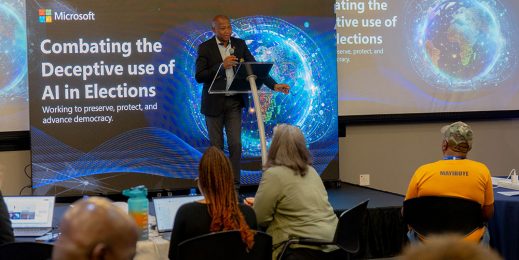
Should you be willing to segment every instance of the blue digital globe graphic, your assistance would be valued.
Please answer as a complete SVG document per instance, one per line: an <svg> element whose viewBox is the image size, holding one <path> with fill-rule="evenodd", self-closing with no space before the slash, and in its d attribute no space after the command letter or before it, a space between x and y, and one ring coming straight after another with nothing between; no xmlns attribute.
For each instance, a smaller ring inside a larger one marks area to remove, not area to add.
<svg viewBox="0 0 519 260"><path fill-rule="evenodd" d="M264 86L260 98L266 131L269 135L273 132L273 128L279 123L288 123L300 126L307 139L307 143L313 143L330 133L329 128L333 121L336 114L335 107L335 90L333 81L335 77L334 73L325 73L332 71L322 54L318 44L299 28L279 18L257 16L241 18L233 21L233 30L237 37L246 40L249 48L257 61L271 62L275 64L271 72L272 76L280 83L286 83L292 87L291 94L287 95L276 93ZM245 116L242 124L244 129L242 136L242 140L245 156L260 156L260 146L258 136L256 116L253 112L253 105L251 97L248 111L245 111Z"/></svg>
<svg viewBox="0 0 519 260"><path fill-rule="evenodd" d="M407 22L410 27L408 46L411 61L416 72L431 86L452 91L469 91L498 86L498 83L510 76L512 65L516 63L511 44L510 26L507 20L507 10L501 6L498 1L486 0L462 0L458 1L444 0L434 0L432 1L417 1L408 4L407 9L410 18Z"/></svg>
<svg viewBox="0 0 519 260"><path fill-rule="evenodd" d="M26 37L24 5L24 1L6 1L0 3L0 70L2 73L2 77L0 77L0 97L5 98L27 98L27 84L26 86L27 70Z"/></svg>
<svg viewBox="0 0 519 260"><path fill-rule="evenodd" d="M252 16L232 20L233 36L245 40L251 52L258 61L275 63L270 75L279 83L286 83L292 87L289 95L274 92L266 87L261 88L259 96L268 140L270 140L274 126L282 122L300 126L310 145L322 142L332 141L336 142L337 122L337 105L336 70L335 65L324 58L334 54L334 48L324 50L304 31L291 23L275 17L259 16ZM165 63L169 57L176 57L176 64L174 81L162 79L157 85L158 91L166 94L159 100L160 106L169 113L157 119L155 115L149 115L154 125L168 129L195 147L207 145L208 138L204 115L200 114L200 101L202 86L194 80L194 71L198 45L212 37L213 33L207 25L190 23L164 34L162 41L166 47L154 63ZM261 150L253 101L251 97L243 112L242 135L243 157L260 157ZM172 112L180 110L178 106L182 106L182 113ZM301 21L302 28L306 21ZM319 39L324 42L329 39Z"/></svg>
<svg viewBox="0 0 519 260"><path fill-rule="evenodd" d="M233 36L245 40L251 52L259 62L274 62L270 75L278 82L287 84L291 86L290 94L286 95L271 90L265 86L260 89L259 96L268 146L273 134L273 129L277 124L286 123L299 126L304 134L313 157L313 166L321 174L337 155L338 149L337 94L337 73L335 60L336 50L333 28L334 19L320 20L313 20L303 17L293 18L288 21L276 17L264 16L251 16L230 20L233 27ZM159 94L156 100L160 111L144 111L151 126L167 130L182 140L182 146L194 148L201 153L210 145L204 116L200 112L202 85L195 80L194 74L198 45L214 36L209 24L192 21L176 26L163 34L160 40L164 47L161 52L155 56L152 62L158 64L168 63L170 59L175 58L175 71L173 77L148 76L144 78L142 84L155 85ZM242 115L242 163L250 163L259 162L261 151L256 115L251 95ZM241 171L241 183L259 183L262 170L250 167ZM196 171L196 166L186 166L184 171Z"/></svg>

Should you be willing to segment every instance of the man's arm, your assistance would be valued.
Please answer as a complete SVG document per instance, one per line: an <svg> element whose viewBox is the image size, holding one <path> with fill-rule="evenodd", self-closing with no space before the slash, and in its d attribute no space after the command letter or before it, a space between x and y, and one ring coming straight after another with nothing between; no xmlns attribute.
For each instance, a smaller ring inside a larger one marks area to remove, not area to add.
<svg viewBox="0 0 519 260"><path fill-rule="evenodd" d="M489 205L484 205L482 208L482 215L484 220L487 221L491 219L493 215L494 211L494 205L493 203Z"/></svg>
<svg viewBox="0 0 519 260"><path fill-rule="evenodd" d="M264 84L271 89L275 91L281 92L287 94L289 93L290 89L290 87L286 84L278 84L270 75L264 80ZM245 48L243 60L247 62L256 62L256 58L252 55L245 42L243 40L244 48Z"/></svg>
<svg viewBox="0 0 519 260"><path fill-rule="evenodd" d="M216 63L216 64L210 67L210 54L207 45L202 44L198 48L198 53L195 65L196 69L195 78L198 83L210 83L213 79L217 72L220 65L220 63Z"/></svg>
<svg viewBox="0 0 519 260"><path fill-rule="evenodd" d="M417 172L418 172L420 168L416 170L411 179L408 185L407 191L405 196L404 200L406 200L414 198L418 196L418 193L416 185L417 179L416 181ZM402 206L401 211L402 217L404 214L404 209Z"/></svg>
<svg viewBox="0 0 519 260"><path fill-rule="evenodd" d="M494 197L493 186L492 184L490 170L489 172L488 168L486 169L487 173L487 183L485 189L485 197L482 209L482 214L485 221L488 221L493 216L494 210Z"/></svg>

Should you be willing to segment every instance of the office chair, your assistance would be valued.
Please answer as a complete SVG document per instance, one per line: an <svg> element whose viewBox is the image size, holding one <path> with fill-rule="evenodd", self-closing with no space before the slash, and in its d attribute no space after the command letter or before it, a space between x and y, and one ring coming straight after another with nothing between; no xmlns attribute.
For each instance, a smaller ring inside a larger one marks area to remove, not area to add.
<svg viewBox="0 0 519 260"><path fill-rule="evenodd" d="M430 234L457 233L466 236L470 234L484 225L481 206L478 202L462 198L438 196L425 196L406 200L403 204L403 213L404 221L417 233L419 238L422 239Z"/></svg>
<svg viewBox="0 0 519 260"><path fill-rule="evenodd" d="M226 260L255 260L272 259L272 237L264 232L256 231L253 248L247 252L246 247L241 238L240 232L236 230L232 231L225 231L212 233L203 235L189 239L180 243L177 250L178 254L178 259L183 260L199 260L211 259Z"/></svg>
<svg viewBox="0 0 519 260"><path fill-rule="evenodd" d="M366 212L369 199L344 212L342 212L339 218L333 240L329 241L307 238L292 238L285 242L277 259L281 260L285 259L288 248L292 245L298 244L301 245L313 245L317 246L330 245L336 245L342 250L347 253L348 259L352 253L354 254L360 251L360 236L363 222Z"/></svg>
<svg viewBox="0 0 519 260"><path fill-rule="evenodd" d="M53 246L52 244L41 243L31 242L14 242L12 243L8 243L0 246L0 259L6 259L29 260L44 260L51 259L52 254Z"/></svg>

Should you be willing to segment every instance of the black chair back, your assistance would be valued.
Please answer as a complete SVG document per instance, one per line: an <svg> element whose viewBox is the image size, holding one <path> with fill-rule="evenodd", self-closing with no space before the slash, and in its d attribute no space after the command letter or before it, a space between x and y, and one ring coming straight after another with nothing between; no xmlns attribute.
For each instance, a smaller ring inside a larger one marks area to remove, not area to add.
<svg viewBox="0 0 519 260"><path fill-rule="evenodd" d="M356 254L360 249L360 242L361 230L366 213L369 199L340 214L333 241L326 241L318 239L306 238L292 238L285 242L278 256L277 260L288 260L292 256L286 256L291 249L289 249L291 245L310 245L314 246L335 245L339 247L347 253L344 258L350 259L350 254ZM340 259L343 259L343 254L339 252ZM322 257L331 257L323 255ZM292 250L298 250L297 248Z"/></svg>
<svg viewBox="0 0 519 260"><path fill-rule="evenodd" d="M416 232L421 236L424 237L430 234L453 233L457 233L463 235L467 235L471 233L475 230L483 226L484 222L483 220L481 204L475 201L462 198L435 196L425 196L406 200L403 204L403 213L404 221Z"/></svg>
<svg viewBox="0 0 519 260"><path fill-rule="evenodd" d="M363 227L363 222L366 213L369 200L363 202L350 209L345 211L340 215L335 235L334 241L336 245L340 247L345 251L351 254L357 253L360 249L360 240L361 230Z"/></svg>
<svg viewBox="0 0 519 260"><path fill-rule="evenodd" d="M243 242L239 231L232 230L234 231L225 231L212 233L192 238L182 242L178 246L178 259L183 260L213 259L224 260L257 260L272 259L272 237L264 232L257 231L254 240L254 247L249 251L247 251L246 246Z"/></svg>
<svg viewBox="0 0 519 260"><path fill-rule="evenodd" d="M8 243L0 246L0 259L33 260L44 260L51 259L52 254L53 246L52 244L41 243L31 242L16 242L12 243Z"/></svg>

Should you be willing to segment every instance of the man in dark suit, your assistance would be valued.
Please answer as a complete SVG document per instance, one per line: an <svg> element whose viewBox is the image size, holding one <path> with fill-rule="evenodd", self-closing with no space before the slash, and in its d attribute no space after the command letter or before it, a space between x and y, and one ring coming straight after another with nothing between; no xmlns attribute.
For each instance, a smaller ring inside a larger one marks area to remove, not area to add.
<svg viewBox="0 0 519 260"><path fill-rule="evenodd" d="M240 183L240 163L242 150L241 137L241 121L242 109L245 105L248 96L245 94L236 94L232 95L224 94L212 94L208 93L211 83L218 86L218 89L223 89L230 86L234 73L233 69L239 62L254 62L255 59L249 50L244 40L232 37L232 27L229 18L223 15L216 15L212 21L212 30L216 36L201 44L198 48L198 56L196 60L196 72L195 77L197 82L203 83L203 87L201 105L201 113L205 115L206 124L211 145L218 147L223 150L224 144L223 131L224 127L227 138L230 158L233 167L235 186L238 190ZM269 76L264 82L269 88L287 94L291 88L286 84L277 84L275 80ZM220 75L216 75L221 64L225 70L221 70Z"/></svg>

